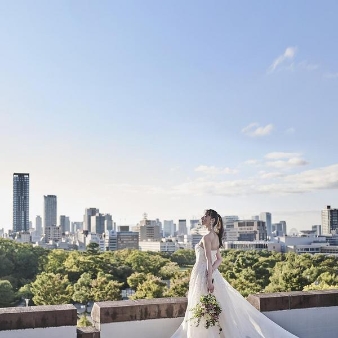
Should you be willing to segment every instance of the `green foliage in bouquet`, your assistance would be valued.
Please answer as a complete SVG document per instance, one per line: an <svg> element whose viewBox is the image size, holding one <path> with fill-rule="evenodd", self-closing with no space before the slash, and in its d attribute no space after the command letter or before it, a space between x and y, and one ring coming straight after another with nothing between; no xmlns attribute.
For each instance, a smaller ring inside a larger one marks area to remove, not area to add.
<svg viewBox="0 0 338 338"><path fill-rule="evenodd" d="M207 329L217 325L219 329L219 334L222 330L219 321L219 317L222 311L222 310L215 296L211 293L206 295L202 295L198 304L194 308L190 309L193 316L188 320L195 320L196 326L198 326L203 318L205 322L204 327Z"/></svg>

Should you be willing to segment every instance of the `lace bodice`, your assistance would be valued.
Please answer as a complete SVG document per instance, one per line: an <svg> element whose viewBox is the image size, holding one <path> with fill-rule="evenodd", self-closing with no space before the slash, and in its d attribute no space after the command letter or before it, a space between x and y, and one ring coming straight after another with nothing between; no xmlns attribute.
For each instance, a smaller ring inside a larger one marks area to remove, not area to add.
<svg viewBox="0 0 338 338"><path fill-rule="evenodd" d="M195 247L196 261L191 274L190 283L192 285L196 283L201 283L206 289L207 280L206 276L207 268L207 262L204 249L201 245L197 244L196 245ZM216 254L217 250L211 250L212 260L212 265L216 259Z"/></svg>
<svg viewBox="0 0 338 338"><path fill-rule="evenodd" d="M206 260L204 248L199 244L196 244L195 248L196 260L196 265L199 262L205 262L206 265ZM216 256L217 250L211 250L212 261L212 265L216 259Z"/></svg>

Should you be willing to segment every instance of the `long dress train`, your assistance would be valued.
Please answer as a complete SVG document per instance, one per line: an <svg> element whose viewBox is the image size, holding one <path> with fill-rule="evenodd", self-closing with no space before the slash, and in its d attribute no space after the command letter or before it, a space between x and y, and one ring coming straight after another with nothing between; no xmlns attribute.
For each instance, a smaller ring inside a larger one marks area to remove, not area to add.
<svg viewBox="0 0 338 338"><path fill-rule="evenodd" d="M267 317L256 309L222 277L221 273L217 270L213 273L214 283L214 294L222 309L220 320L220 324L222 328L222 332L220 334L217 325L208 329L204 328L203 322L196 328L194 320L189 320L192 315L190 310L200 301L200 295L207 295L207 283L206 270L207 264L203 248L197 244L195 248L196 256L196 262L192 270L188 294L188 304L184 320L178 329L171 338L212 338L214 337L225 338L298 338L272 321ZM216 258L216 251L212 251L213 263Z"/></svg>

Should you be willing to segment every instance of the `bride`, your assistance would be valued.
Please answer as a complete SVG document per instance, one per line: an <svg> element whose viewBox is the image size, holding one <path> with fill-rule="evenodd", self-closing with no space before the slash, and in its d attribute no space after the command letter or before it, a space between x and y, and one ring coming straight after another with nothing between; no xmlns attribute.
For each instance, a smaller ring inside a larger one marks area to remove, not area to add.
<svg viewBox="0 0 338 338"><path fill-rule="evenodd" d="M208 230L208 232L195 247L196 258L196 262L192 270L189 284L188 299L188 304L184 320L181 325L171 338L208 338L212 337L229 338L287 338L296 337L272 321L256 309L249 303L225 280L217 269L221 263L222 259L219 248L222 246L223 226L222 219L218 213L209 208L201 219L202 223ZM201 295L207 295L209 292L214 294L222 309L219 322L222 329L221 334L217 326L206 329L202 323L197 328L194 320L188 320L192 318L191 310L199 302Z"/></svg>

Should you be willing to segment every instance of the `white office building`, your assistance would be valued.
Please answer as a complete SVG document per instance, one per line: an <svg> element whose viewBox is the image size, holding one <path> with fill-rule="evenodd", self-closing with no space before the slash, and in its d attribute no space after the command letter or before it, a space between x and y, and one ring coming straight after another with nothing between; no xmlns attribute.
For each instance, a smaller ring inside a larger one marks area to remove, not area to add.
<svg viewBox="0 0 338 338"><path fill-rule="evenodd" d="M146 251L163 252L172 253L179 249L175 242L168 240L166 241L160 241L156 242L150 241L140 241L139 243L139 247L141 251Z"/></svg>

